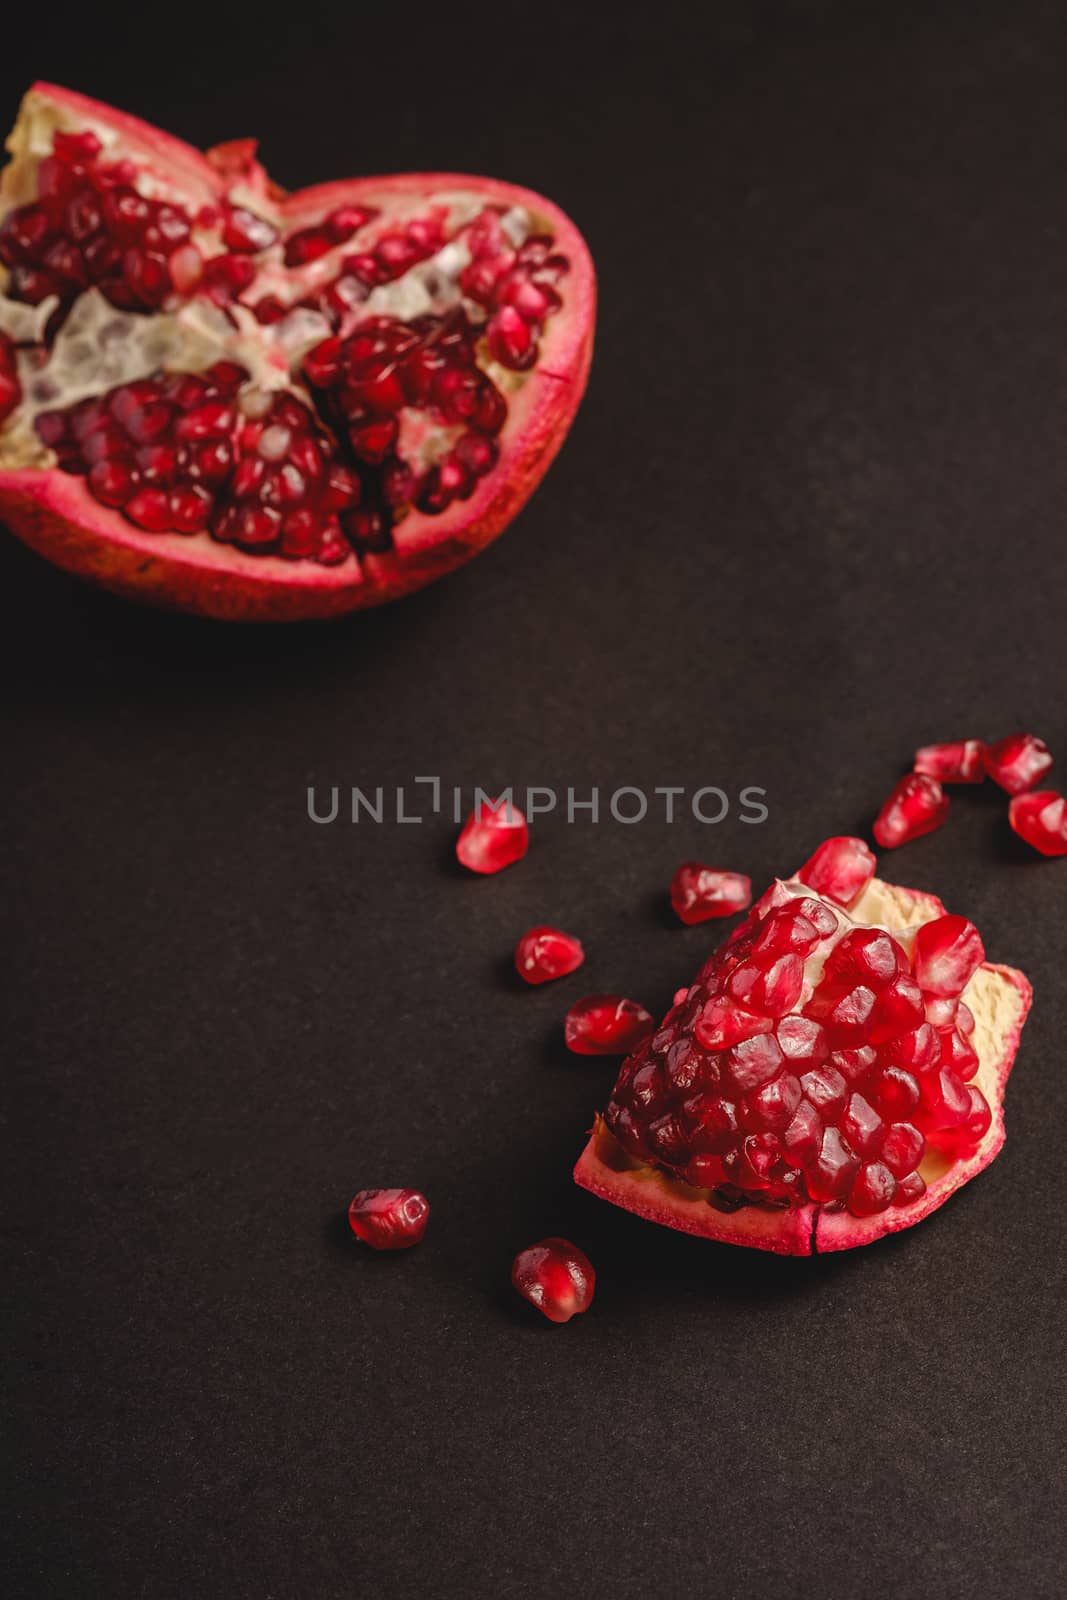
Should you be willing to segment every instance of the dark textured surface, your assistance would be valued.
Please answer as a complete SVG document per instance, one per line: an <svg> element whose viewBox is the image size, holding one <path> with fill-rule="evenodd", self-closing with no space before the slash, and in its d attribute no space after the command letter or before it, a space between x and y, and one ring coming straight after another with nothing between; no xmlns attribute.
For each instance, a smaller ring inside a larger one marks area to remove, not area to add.
<svg viewBox="0 0 1067 1600"><path fill-rule="evenodd" d="M490 170L553 194L586 232L602 273L601 337L588 400L547 484L502 542L453 580L390 612L293 632L234 631L125 609L4 543L6 1029L4 1170L15 1486L5 1511L7 1593L20 1597L291 1597L756 1595L1062 1594L1064 1060L1064 865L1038 863L1013 842L999 792L960 793L948 827L887 864L980 922L991 955L1029 971L1038 994L1008 1098L1008 1147L992 1169L919 1230L848 1257L786 1262L657 1231L573 1189L568 1170L615 1069L562 1051L561 1013L586 988L619 988L660 1009L709 947L709 932L670 926L663 891L678 860L695 855L766 877L797 864L824 834L864 825L918 742L1033 726L1067 759L1064 622L1066 29L1060 7L722 5L575 15L572 7L370 8L307 0L276 20L227 7L159 13L151 48L120 6L30 13L29 39L0 63L4 120L32 75L63 80L204 143L254 130L282 182L418 165ZM314 827L305 816L306 783L397 783L435 771L455 783L765 785L772 815L764 827L539 825L528 861L497 881L466 880L450 862L451 827ZM563 1329L533 1324L509 1299L512 1252L554 1230L574 1235L601 1273L593 1312ZM427 1242L408 1258L375 1258L349 1241L342 1211L354 1188L417 1183L434 1204ZM520 993L505 964L517 934L545 919L581 933L590 959L567 983Z"/></svg>

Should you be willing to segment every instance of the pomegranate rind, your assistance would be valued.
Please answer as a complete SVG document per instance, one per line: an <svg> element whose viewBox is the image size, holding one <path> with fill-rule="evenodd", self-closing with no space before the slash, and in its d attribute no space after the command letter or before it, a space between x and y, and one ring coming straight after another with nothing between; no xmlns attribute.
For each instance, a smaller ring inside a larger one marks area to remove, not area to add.
<svg viewBox="0 0 1067 1600"><path fill-rule="evenodd" d="M553 202L525 188L485 177L452 173L417 173L343 180L271 198L284 225L303 225L345 204L375 205L387 200L461 190L492 204L527 209L538 232L550 232L570 263L564 307L543 327L538 365L507 391L508 417L499 439L500 460L467 500L434 517L413 510L394 529L394 549L386 554L353 556L335 567L246 554L205 537L146 533L95 500L81 482L57 470L0 471L0 518L22 541L58 567L118 594L154 605L231 621L298 621L333 617L399 599L456 570L493 541L525 506L564 442L584 392L592 356L596 303L595 271L587 246L574 224ZM199 151L136 118L68 90L38 82L26 98L50 102L85 126L112 130L161 170L172 172L207 199L225 193L229 181Z"/></svg>
<svg viewBox="0 0 1067 1600"><path fill-rule="evenodd" d="M813 1204L787 1209L747 1206L728 1214L710 1204L710 1192L690 1186L628 1156L599 1117L573 1173L580 1187L650 1221L712 1240L790 1255L810 1255L854 1248L915 1225L927 1217L994 1160L1005 1142L1003 1100L1033 992L1027 977L1012 967L983 962L962 994L975 1017L974 1043L981 1064L974 1080L992 1110L992 1124L972 1155L952 1160L929 1149L919 1169L927 1185L925 1195L911 1206L893 1206L875 1216L863 1217ZM892 885L874 877L849 911L857 922L877 923L899 931L945 915L945 908L936 895Z"/></svg>

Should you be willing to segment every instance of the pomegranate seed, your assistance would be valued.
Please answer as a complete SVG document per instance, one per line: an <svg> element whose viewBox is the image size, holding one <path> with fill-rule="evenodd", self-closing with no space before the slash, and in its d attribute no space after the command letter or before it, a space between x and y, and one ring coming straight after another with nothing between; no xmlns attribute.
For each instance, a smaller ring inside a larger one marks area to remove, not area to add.
<svg viewBox="0 0 1067 1600"><path fill-rule="evenodd" d="M779 1046L788 1062L799 1070L820 1065L828 1059L830 1054L829 1042L823 1028L813 1019L799 1015L788 1015L777 1023L775 1033Z"/></svg>
<svg viewBox="0 0 1067 1600"><path fill-rule="evenodd" d="M916 751L913 765L915 772L931 777L942 783L975 783L983 781L985 774L984 757L986 749L980 740L971 739L962 741L924 746Z"/></svg>
<svg viewBox="0 0 1067 1600"><path fill-rule="evenodd" d="M842 1135L851 1149L861 1157L872 1158L880 1152L884 1132L884 1124L876 1111L860 1093L853 1093L849 1098L840 1123Z"/></svg>
<svg viewBox="0 0 1067 1600"><path fill-rule="evenodd" d="M949 802L937 780L924 774L912 773L900 780L884 804L873 826L874 837L883 848L895 848L931 832L941 826L948 814Z"/></svg>
<svg viewBox="0 0 1067 1600"><path fill-rule="evenodd" d="M928 1021L915 1028L901 1033L887 1041L881 1058L890 1066L903 1069L910 1073L923 1072L940 1060L942 1048L941 1041L936 1031Z"/></svg>
<svg viewBox="0 0 1067 1600"><path fill-rule="evenodd" d="M898 1179L917 1168L924 1152L925 1141L921 1132L911 1124L904 1122L895 1122L888 1127L881 1145L880 1159Z"/></svg>
<svg viewBox="0 0 1067 1600"><path fill-rule="evenodd" d="M563 977L575 971L584 961L584 950L579 940L560 930L549 927L534 927L527 931L520 940L515 950L515 965L519 975L531 984L536 985Z"/></svg>
<svg viewBox="0 0 1067 1600"><path fill-rule="evenodd" d="M869 1093L878 1110L887 1117L908 1115L917 1108L920 1098L919 1082L913 1074L900 1067L888 1066L869 1083Z"/></svg>
<svg viewBox="0 0 1067 1600"><path fill-rule="evenodd" d="M802 1091L807 1102L816 1111L824 1124L836 1123L844 1113L848 1099L848 1085L843 1077L832 1064L825 1064L804 1074L801 1078Z"/></svg>
<svg viewBox="0 0 1067 1600"><path fill-rule="evenodd" d="M555 1237L542 1240L518 1253L513 1262L511 1278L515 1290L554 1323L565 1323L575 1315L587 1311L593 1300L596 1276L592 1264L579 1248L566 1239Z"/></svg>
<svg viewBox="0 0 1067 1600"><path fill-rule="evenodd" d="M907 959L902 949L886 931L872 928L857 928L846 934L831 952L824 967L824 978L847 987L863 983L877 992L888 985L898 972L907 968Z"/></svg>
<svg viewBox="0 0 1067 1600"><path fill-rule="evenodd" d="M21 401L21 387L18 375L16 354L14 345L4 334L0 333L0 425L17 408Z"/></svg>
<svg viewBox="0 0 1067 1600"><path fill-rule="evenodd" d="M986 773L1011 795L1018 795L1033 788L1051 767L1054 762L1046 744L1032 734L1021 732L1009 736L986 747L984 758Z"/></svg>
<svg viewBox="0 0 1067 1600"><path fill-rule="evenodd" d="M137 492L125 503L125 513L132 521L145 530L156 533L170 531L172 520L167 494L163 490L153 489L145 489Z"/></svg>
<svg viewBox="0 0 1067 1600"><path fill-rule="evenodd" d="M843 1199L849 1192L860 1168L859 1160L843 1141L837 1128L832 1126L824 1128L819 1154L805 1169L808 1190L813 1200L821 1202Z"/></svg>
<svg viewBox="0 0 1067 1600"><path fill-rule="evenodd" d="M481 802L465 823L457 841L456 854L461 864L473 872L485 875L494 874L523 858L528 850L528 826L523 813L503 797L494 802Z"/></svg>
<svg viewBox="0 0 1067 1600"><path fill-rule="evenodd" d="M913 959L915 975L921 988L928 994L947 997L958 996L986 957L978 930L965 917L945 915L921 926L916 933Z"/></svg>
<svg viewBox="0 0 1067 1600"><path fill-rule="evenodd" d="M798 879L820 894L846 907L854 903L872 878L875 870L875 857L862 839L845 836L835 836L824 841L797 874Z"/></svg>
<svg viewBox="0 0 1067 1600"><path fill-rule="evenodd" d="M737 872L717 870L691 861L680 866L675 873L670 888L671 903L679 919L687 925L695 925L714 918L726 917L751 905L751 879Z"/></svg>
<svg viewBox="0 0 1067 1600"><path fill-rule="evenodd" d="M1040 790L1014 796L1009 806L1009 821L1015 833L1043 855L1053 857L1067 854L1067 800L1055 790Z"/></svg>
<svg viewBox="0 0 1067 1600"><path fill-rule="evenodd" d="M93 494L103 504L114 508L123 507L133 494L138 481L134 470L128 463L117 460L103 460L96 463L88 475L88 484Z"/></svg>
<svg viewBox="0 0 1067 1600"><path fill-rule="evenodd" d="M742 1100L741 1108L741 1125L754 1131L767 1131L782 1132L790 1125L801 1101L802 1091L800 1080L791 1073L783 1073Z"/></svg>
<svg viewBox="0 0 1067 1600"><path fill-rule="evenodd" d="M926 1183L918 1171L914 1171L898 1181L895 1199L897 1205L912 1205L926 1193Z"/></svg>
<svg viewBox="0 0 1067 1600"><path fill-rule="evenodd" d="M706 1049L719 1050L761 1033L769 1033L774 1025L770 1016L758 1016L739 1007L724 996L709 999L695 1027L696 1040Z"/></svg>
<svg viewBox="0 0 1067 1600"><path fill-rule="evenodd" d="M858 985L850 990L843 991L829 986L819 990L806 1007L806 1014L822 1022L832 1049L849 1049L865 1044L870 1031L876 1000L874 992L866 985Z"/></svg>
<svg viewBox="0 0 1067 1600"><path fill-rule="evenodd" d="M722 1058L721 1069L724 1083L738 1094L750 1093L775 1078L784 1066L785 1056L772 1034L757 1034L732 1046Z"/></svg>
<svg viewBox="0 0 1067 1600"><path fill-rule="evenodd" d="M849 1193L849 1208L855 1216L873 1215L885 1210L892 1204L898 1187L895 1178L887 1165L880 1161L867 1164L861 1168Z"/></svg>
<svg viewBox="0 0 1067 1600"><path fill-rule="evenodd" d="M222 239L228 250L239 252L258 253L270 248L278 238L277 230L268 222L242 206L230 209L223 222Z"/></svg>
<svg viewBox="0 0 1067 1600"><path fill-rule="evenodd" d="M759 957L737 967L729 978L727 986L729 994L742 1006L758 1014L774 1018L783 1016L790 1011L800 997L804 976L804 963L798 955L788 954L775 958Z"/></svg>
<svg viewBox="0 0 1067 1600"><path fill-rule="evenodd" d="M507 368L518 371L526 370L534 364L537 354L536 328L531 327L513 307L504 306L493 314L487 326L486 335L492 358Z"/></svg>
<svg viewBox="0 0 1067 1600"><path fill-rule="evenodd" d="M654 1030L654 1020L648 1012L636 1002L616 995L594 994L581 999L568 1011L564 1024L566 1046L573 1052L584 1055L631 1054Z"/></svg>
<svg viewBox="0 0 1067 1600"><path fill-rule="evenodd" d="M414 1189L395 1188L391 1189L368 1189L358 1192L350 1203L348 1214L350 1227L356 1236L375 1250L386 1251L406 1249L420 1242L424 1235L429 1215L429 1206L425 1197Z"/></svg>
<svg viewBox="0 0 1067 1600"><path fill-rule="evenodd" d="M885 1044L902 1034L919 1028L925 1019L925 1006L921 990L909 973L899 973L894 979L878 996L870 1021L869 1042L875 1046Z"/></svg>

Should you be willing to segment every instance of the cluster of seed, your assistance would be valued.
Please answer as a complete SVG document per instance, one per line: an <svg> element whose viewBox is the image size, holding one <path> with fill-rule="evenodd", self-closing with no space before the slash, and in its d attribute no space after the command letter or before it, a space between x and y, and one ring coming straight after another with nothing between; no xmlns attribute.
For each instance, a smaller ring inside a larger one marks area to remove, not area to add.
<svg viewBox="0 0 1067 1600"><path fill-rule="evenodd" d="M460 308L443 315L427 314L408 323L389 316L366 318L348 338L330 337L306 356L303 371L335 433L345 439L376 497L378 515L384 529L412 503L421 513L440 514L455 500L466 500L497 461L496 437L507 418L507 402L477 362L478 332ZM420 412L435 424L462 430L446 454L423 468L404 457L400 423L407 408Z"/></svg>
<svg viewBox="0 0 1067 1600"><path fill-rule="evenodd" d="M124 385L62 411L43 412L35 421L41 440L56 453L61 469L84 476L93 496L150 533L208 534L250 552L335 564L349 556L357 537L362 488L358 474L338 459L335 442L325 433L311 409L293 395L249 388L247 371L226 361L201 374L166 374Z"/></svg>
<svg viewBox="0 0 1067 1600"><path fill-rule="evenodd" d="M194 218L178 203L146 198L137 188L138 167L129 159L101 162L101 142L91 131L54 134L52 154L41 160L37 172L37 199L11 211L0 225L0 260L9 270L8 297L35 305L55 295L62 312L84 291L94 285L119 309L145 313L159 310L172 296L202 292L221 304L230 301L250 285L257 271L252 256L269 247L278 239L274 227L241 207L205 207L195 220L203 227L219 227L225 248L206 259L192 238Z"/></svg>
<svg viewBox="0 0 1067 1600"><path fill-rule="evenodd" d="M980 1064L970 1040L975 1020L959 995L984 955L976 930L962 918L944 916L918 931L912 956L886 930L855 926L823 900L779 885L770 890L670 1012L659 1029L624 1065L605 1116L609 1127L628 1153L713 1193L713 1203L728 1208L746 1203L788 1205L813 1201L868 1215L917 1201L926 1187L918 1170L928 1142L956 1155L975 1148L992 1122L982 1091L970 1083Z"/></svg>

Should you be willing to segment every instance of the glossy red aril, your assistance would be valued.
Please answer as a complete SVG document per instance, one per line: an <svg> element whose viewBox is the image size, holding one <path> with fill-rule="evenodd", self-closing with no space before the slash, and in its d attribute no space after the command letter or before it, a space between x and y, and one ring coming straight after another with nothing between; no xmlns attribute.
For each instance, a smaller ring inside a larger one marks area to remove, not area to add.
<svg viewBox="0 0 1067 1600"><path fill-rule="evenodd" d="M986 773L1011 795L1017 795L1033 788L1053 765L1053 758L1044 742L1032 734L1020 732L1009 736L986 747L984 759Z"/></svg>
<svg viewBox="0 0 1067 1600"><path fill-rule="evenodd" d="M585 1055L614 1055L629 1054L650 1034L655 1021L647 1010L632 1000L616 995L596 994L581 998L569 1011L565 1019L565 1041L570 1051Z"/></svg>
<svg viewBox="0 0 1067 1600"><path fill-rule="evenodd" d="M465 823L456 844L457 859L469 870L480 875L492 875L524 858L528 848L529 832L525 815L504 796L494 802L480 801Z"/></svg>
<svg viewBox="0 0 1067 1600"><path fill-rule="evenodd" d="M1017 835L1042 854L1052 857L1067 855L1067 800L1055 790L1041 790L1014 796L1009 807L1010 825Z"/></svg>
<svg viewBox="0 0 1067 1600"><path fill-rule="evenodd" d="M875 871L875 857L862 839L846 836L837 836L825 840L799 871L796 876L820 895L846 907L854 903L870 881Z"/></svg>
<svg viewBox="0 0 1067 1600"><path fill-rule="evenodd" d="M674 874L670 889L671 906L681 921L687 925L696 925L715 918L727 917L751 905L751 879L736 872L713 869L699 863L688 862L680 866Z"/></svg>
<svg viewBox="0 0 1067 1600"><path fill-rule="evenodd" d="M917 931L914 943L913 962L916 981L926 994L939 998L959 996L985 957L982 939L973 923L960 916L946 915L925 924Z"/></svg>
<svg viewBox="0 0 1067 1600"><path fill-rule="evenodd" d="M519 941L515 953L515 966L520 976L528 983L537 985L563 977L575 971L584 962L584 950L578 939L560 930L545 925L529 929Z"/></svg>
<svg viewBox="0 0 1067 1600"><path fill-rule="evenodd" d="M513 1263L511 1278L516 1291L553 1323L565 1323L575 1315L587 1311L593 1300L596 1277L594 1268L586 1255L574 1243L562 1238L552 1236L517 1253Z"/></svg>
<svg viewBox="0 0 1067 1600"><path fill-rule="evenodd" d="M579 1183L643 1215L695 1233L792 1253L850 1247L919 1220L991 1159L1001 1142L1000 1098L1030 994L1025 980L1011 969L988 967L974 924L944 913L934 898L891 888L872 878L854 895L848 912L796 878L768 890L676 1001L658 1028L643 1027L575 1173ZM983 1028L960 997L963 989L982 1015ZM835 841L834 853L863 860Z"/></svg>
<svg viewBox="0 0 1067 1600"><path fill-rule="evenodd" d="M0 209L0 513L24 540L60 565L124 593L221 617L284 619L332 615L396 598L452 570L496 536L533 491L568 429L584 388L591 352L596 287L587 249L568 219L539 195L494 180L413 175L351 180L287 196L267 179L251 141L234 141L203 155L151 127L68 91L40 84L30 90L12 138ZM200 408L177 393L207 383L222 364L239 371L229 414L211 431L173 436L176 412L191 431ZM135 419L99 429L83 426L87 411L111 407L146 385L156 388ZM175 454L138 457L153 444Z"/></svg>
<svg viewBox="0 0 1067 1600"><path fill-rule="evenodd" d="M912 773L901 779L885 802L873 826L873 832L877 842L884 848L895 848L931 832L941 826L948 814L949 802L937 780L924 774Z"/></svg>
<svg viewBox="0 0 1067 1600"><path fill-rule="evenodd" d="M969 739L961 741L923 746L916 751L913 766L915 772L933 778L942 783L977 783L983 781L985 774L984 758L985 748L981 740Z"/></svg>
<svg viewBox="0 0 1067 1600"><path fill-rule="evenodd" d="M429 1206L425 1196L413 1189L394 1188L390 1189L368 1189L358 1192L350 1203L348 1214L351 1229L358 1238L376 1250L389 1251L409 1248L422 1240L429 1217Z"/></svg>

